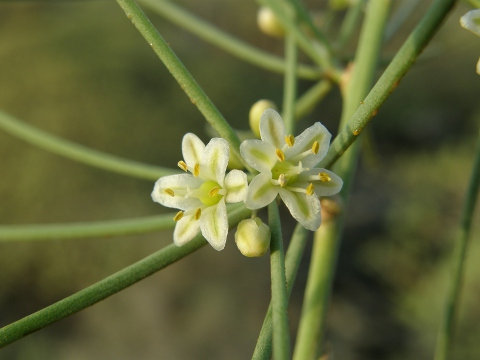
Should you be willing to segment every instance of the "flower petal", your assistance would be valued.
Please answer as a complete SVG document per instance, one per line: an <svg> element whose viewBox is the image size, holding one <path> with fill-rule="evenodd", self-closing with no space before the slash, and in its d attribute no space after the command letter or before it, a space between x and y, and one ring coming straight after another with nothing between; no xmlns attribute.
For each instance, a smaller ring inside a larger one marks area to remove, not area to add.
<svg viewBox="0 0 480 360"><path fill-rule="evenodd" d="M200 230L200 224L198 220L196 220L194 215L186 215L181 218L176 224L173 236L174 242L176 246L181 246L193 239L197 235Z"/></svg>
<svg viewBox="0 0 480 360"><path fill-rule="evenodd" d="M263 141L259 140L246 140L241 143L240 149L241 155L246 162L256 170L260 172L269 172L271 170L278 160L275 154L275 148L271 145Z"/></svg>
<svg viewBox="0 0 480 360"><path fill-rule="evenodd" d="M151 194L153 201L157 202L164 206L172 208L177 208L182 210L186 210L193 207L197 207L201 205L201 202L197 198L189 197L190 189L194 189L200 187L203 182L201 179L197 178L190 174L180 174L176 175L165 176L158 179Z"/></svg>
<svg viewBox="0 0 480 360"><path fill-rule="evenodd" d="M261 173L254 178L249 185L246 197L244 201L247 208L252 209L258 209L266 206L272 202L276 197L278 193L278 187L271 184L271 175L269 174Z"/></svg>
<svg viewBox="0 0 480 360"><path fill-rule="evenodd" d="M200 220L200 226L202 234L205 238L215 250L220 251L225 247L228 231L228 220L226 206L223 197L218 204L207 208L203 211Z"/></svg>
<svg viewBox="0 0 480 360"><path fill-rule="evenodd" d="M285 155L287 159L291 158L306 151L311 150L314 142L317 141L319 146L316 154L312 153L302 158L301 160L304 167L311 168L318 164L325 156L329 147L331 136L330 132L320 123L318 122L308 128L295 138L294 146L285 150Z"/></svg>
<svg viewBox="0 0 480 360"><path fill-rule="evenodd" d="M283 121L281 117L274 109L268 109L264 111L261 117L260 124L260 131L261 139L271 145L276 149L281 149L285 144L285 126Z"/></svg>
<svg viewBox="0 0 480 360"><path fill-rule="evenodd" d="M321 223L321 209L320 202L317 196L313 195L308 196L304 193L294 192L281 188L279 188L279 194L292 215L299 223L307 229L314 231L318 229Z"/></svg>
<svg viewBox="0 0 480 360"><path fill-rule="evenodd" d="M205 145L194 133L188 133L184 135L182 142L182 152L184 160L189 167L194 168L195 164L200 164L203 154L205 150Z"/></svg>
<svg viewBox="0 0 480 360"><path fill-rule="evenodd" d="M212 138L205 148L204 154L200 164L200 174L210 179L216 181L222 188L224 185L224 181L226 169L228 164L229 156L229 149L228 142L221 138Z"/></svg>
<svg viewBox="0 0 480 360"><path fill-rule="evenodd" d="M225 178L225 186L227 193L224 200L228 203L232 203L239 202L244 200L247 192L248 187L247 176L243 171L239 170L231 170Z"/></svg>
<svg viewBox="0 0 480 360"><path fill-rule="evenodd" d="M466 29L479 36L480 36L480 9L475 9L477 10L472 10L468 12L463 16L460 19L460 23L462 27Z"/></svg>
<svg viewBox="0 0 480 360"><path fill-rule="evenodd" d="M329 196L337 194L341 189L343 185L343 181L339 176L332 172L328 170L321 168L314 168L300 174L298 178L298 182L306 182L308 186L308 183L313 183L315 192L317 196ZM316 180L312 180L313 177Z"/></svg>

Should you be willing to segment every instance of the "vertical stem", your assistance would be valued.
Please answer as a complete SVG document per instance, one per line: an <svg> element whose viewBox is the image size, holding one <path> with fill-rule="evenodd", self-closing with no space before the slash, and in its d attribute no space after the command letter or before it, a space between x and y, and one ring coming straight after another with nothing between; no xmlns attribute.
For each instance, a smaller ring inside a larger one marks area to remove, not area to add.
<svg viewBox="0 0 480 360"><path fill-rule="evenodd" d="M297 78L296 74L297 60L297 51L295 39L292 35L287 35L285 39L285 47L286 63L287 65L284 80L284 87L283 108L282 115L286 128L286 134L294 134L295 129L295 102L297 90Z"/></svg>
<svg viewBox="0 0 480 360"><path fill-rule="evenodd" d="M474 212L480 185L480 138L479 136L473 168L462 211L461 220L456 242L452 267L452 276L446 301L442 324L439 330L437 344L435 354L435 360L446 360L450 358L451 354L451 344L453 337L454 328L458 313L462 285L465 269L465 259L468 246L472 217Z"/></svg>
<svg viewBox="0 0 480 360"><path fill-rule="evenodd" d="M277 204L274 200L268 207L269 225L271 229L271 261L272 307L273 337L273 358L276 360L286 360L290 359L290 348L289 329L287 312L288 302L286 283L285 266L282 233L279 213Z"/></svg>

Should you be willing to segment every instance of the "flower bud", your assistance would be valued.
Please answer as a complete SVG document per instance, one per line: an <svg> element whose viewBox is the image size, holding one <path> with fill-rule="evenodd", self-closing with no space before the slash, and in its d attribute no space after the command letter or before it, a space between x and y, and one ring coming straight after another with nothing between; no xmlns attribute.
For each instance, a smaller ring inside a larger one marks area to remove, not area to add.
<svg viewBox="0 0 480 360"><path fill-rule="evenodd" d="M270 237L271 235L270 228L257 217L241 221L238 225L235 235L235 241L241 253L248 257L259 257L264 255L268 250L270 246Z"/></svg>
<svg viewBox="0 0 480 360"><path fill-rule="evenodd" d="M250 127L253 132L257 138L260 138L260 128L259 126L261 117L264 111L270 108L277 110L277 105L272 101L263 99L256 102L251 108L249 114L249 121Z"/></svg>
<svg viewBox="0 0 480 360"><path fill-rule="evenodd" d="M275 15L271 9L267 7L261 7L257 14L257 24L260 29L264 34L277 38L283 38L285 34L284 28Z"/></svg>

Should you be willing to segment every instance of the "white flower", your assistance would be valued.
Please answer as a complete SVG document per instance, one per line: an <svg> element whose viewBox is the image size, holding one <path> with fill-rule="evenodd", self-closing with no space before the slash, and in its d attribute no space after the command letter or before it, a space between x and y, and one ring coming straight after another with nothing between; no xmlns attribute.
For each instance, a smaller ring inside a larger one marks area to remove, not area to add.
<svg viewBox="0 0 480 360"><path fill-rule="evenodd" d="M327 129L318 122L296 137L292 135L286 136L284 123L279 114L270 108L263 113L260 123L260 130L261 140L245 140L240 147L241 155L249 165L260 172L250 183L245 200L246 206L251 209L258 209L266 206L274 200L278 193L295 219L303 225L306 229L315 230L319 228L321 221L321 209L319 196L330 196L339 192L343 184L342 180L335 174L325 169L314 168L327 153L331 136Z"/></svg>
<svg viewBox="0 0 480 360"><path fill-rule="evenodd" d="M466 29L479 36L480 36L480 9L475 9L477 10L472 10L468 12L463 16L460 19L460 23L462 27ZM480 76L480 59L479 59L476 66L476 71Z"/></svg>
<svg viewBox="0 0 480 360"><path fill-rule="evenodd" d="M235 241L240 252L247 257L259 257L264 255L269 250L270 246L271 233L270 228L257 217L243 220L238 224L235 236Z"/></svg>
<svg viewBox="0 0 480 360"><path fill-rule="evenodd" d="M192 174L181 174L162 177L156 182L151 196L153 200L167 207L181 209L173 219L177 221L174 233L174 242L177 246L181 246L189 241L197 235L199 230L215 250L222 250L225 246L228 230L228 223L226 203L233 203L243 201L247 190L247 179L246 174L239 170L233 170L225 177L229 156L229 147L226 140L219 138L214 138L206 145L195 135L189 132L183 137L182 150L184 160L178 163L179 167L186 172L188 171Z"/></svg>

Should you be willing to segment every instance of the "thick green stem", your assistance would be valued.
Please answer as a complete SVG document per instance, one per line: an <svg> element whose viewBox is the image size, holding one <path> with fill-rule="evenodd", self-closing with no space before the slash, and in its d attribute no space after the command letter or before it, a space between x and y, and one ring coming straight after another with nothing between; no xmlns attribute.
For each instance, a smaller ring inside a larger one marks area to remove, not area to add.
<svg viewBox="0 0 480 360"><path fill-rule="evenodd" d="M271 231L271 244L270 248L271 256L271 262L272 310L273 334L273 359L278 360L286 360L290 359L290 347L289 328L288 313L287 315L288 301L285 268L285 262L280 217L277 204L274 200L268 207L269 220L269 224Z"/></svg>
<svg viewBox="0 0 480 360"><path fill-rule="evenodd" d="M283 106L282 117L285 124L287 134L294 134L295 128L295 102L297 91L297 79L296 75L297 57L297 50L294 36L288 35L285 40L285 48L287 67L284 80L284 89Z"/></svg>
<svg viewBox="0 0 480 360"><path fill-rule="evenodd" d="M149 276L199 249L207 243L205 239L199 235L189 242L181 247L178 247L172 244L102 280L54 304L36 312L24 318L6 326L0 329L0 347L4 347L38 330L86 308L124 289ZM229 214L229 220L231 224L236 224L251 213L243 207L237 207L237 209Z"/></svg>
<svg viewBox="0 0 480 360"><path fill-rule="evenodd" d="M446 303L441 326L438 333L438 337L435 355L435 360L446 360L451 358L451 345L453 338L455 323L457 319L460 302L461 289L465 271L465 262L469 241L472 219L479 192L480 184L480 136L479 138L470 181L465 198L461 216L461 220L457 237L455 244L455 248L452 266L452 275L451 280L446 298Z"/></svg>
<svg viewBox="0 0 480 360"><path fill-rule="evenodd" d="M113 155L108 154L83 146L55 136L22 122L8 114L0 110L0 128L12 135L40 148L82 163L103 169L131 176L149 180L155 180L162 176L171 175L179 172L175 170L146 164L121 158Z"/></svg>
<svg viewBox="0 0 480 360"><path fill-rule="evenodd" d="M322 161L319 165L319 167L329 168L348 148L357 138L370 121L377 113L381 106L397 86L402 78L414 63L443 21L454 4L456 0L436 0L430 7L425 15L405 42L383 74L335 139L332 143L326 157Z"/></svg>
<svg viewBox="0 0 480 360"><path fill-rule="evenodd" d="M139 0L142 4L179 26L206 41L247 62L268 70L280 73L284 73L286 68L286 62L281 58L258 49L228 34L188 12L172 2L164 0ZM321 71L311 66L300 64L296 71L298 77L312 80L319 79L322 75Z"/></svg>

